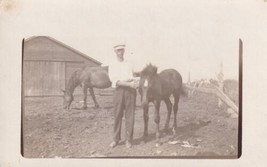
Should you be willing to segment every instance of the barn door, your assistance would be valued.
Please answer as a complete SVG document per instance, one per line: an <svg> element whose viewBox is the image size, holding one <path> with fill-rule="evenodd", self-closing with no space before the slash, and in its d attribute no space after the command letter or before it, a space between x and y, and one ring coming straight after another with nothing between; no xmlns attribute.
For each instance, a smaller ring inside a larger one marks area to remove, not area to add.
<svg viewBox="0 0 267 167"><path fill-rule="evenodd" d="M62 95L61 89L65 87L65 64L64 62L60 62L38 61L24 61L23 72L24 94L26 96L49 96Z"/></svg>

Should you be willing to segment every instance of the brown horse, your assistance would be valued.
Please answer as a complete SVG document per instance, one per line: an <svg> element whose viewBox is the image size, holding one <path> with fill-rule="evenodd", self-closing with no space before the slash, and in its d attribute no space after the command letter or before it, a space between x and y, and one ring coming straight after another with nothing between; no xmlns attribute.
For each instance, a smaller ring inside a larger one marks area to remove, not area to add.
<svg viewBox="0 0 267 167"><path fill-rule="evenodd" d="M166 104L168 112L166 121L165 126L165 130L168 130L169 126L170 117L172 109L172 104L170 100L171 93L174 97L174 103L173 108L174 116L173 129L173 133L176 134L177 126L176 119L178 108L178 104L180 95L185 93L183 89L182 77L176 70L172 69L167 69L163 71L158 74L157 71L157 67L153 66L154 65L148 64L141 72L140 77L139 88L139 92L141 95L141 100L143 108L144 125L144 129L143 140L145 140L148 135L148 121L149 117L148 112L150 102L153 102L155 107L154 120L156 124L156 136L157 142L156 146L159 146L160 133L159 129L160 117L159 111L160 107L160 103L163 99Z"/></svg>
<svg viewBox="0 0 267 167"><path fill-rule="evenodd" d="M93 88L97 88L102 89L107 88L111 86L111 82L108 75L108 68L106 67L85 67L81 69L74 72L71 76L66 86L66 90L62 90L64 93L64 97L63 108L68 110L70 109L70 105L72 102L74 98L73 97L73 93L75 89L78 85L82 86L84 97L83 109L87 109L87 92L88 88L96 107L100 107L96 100Z"/></svg>

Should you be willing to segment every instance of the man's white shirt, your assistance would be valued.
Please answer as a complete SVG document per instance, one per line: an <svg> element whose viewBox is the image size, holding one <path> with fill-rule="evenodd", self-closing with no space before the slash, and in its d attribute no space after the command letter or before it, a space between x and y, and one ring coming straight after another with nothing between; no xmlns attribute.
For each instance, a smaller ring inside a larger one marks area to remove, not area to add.
<svg viewBox="0 0 267 167"><path fill-rule="evenodd" d="M133 65L129 62L126 60L124 60L121 62L117 60L113 60L113 61L109 63L109 76L112 83L112 87L115 88L118 81L126 81L132 79L133 79Z"/></svg>

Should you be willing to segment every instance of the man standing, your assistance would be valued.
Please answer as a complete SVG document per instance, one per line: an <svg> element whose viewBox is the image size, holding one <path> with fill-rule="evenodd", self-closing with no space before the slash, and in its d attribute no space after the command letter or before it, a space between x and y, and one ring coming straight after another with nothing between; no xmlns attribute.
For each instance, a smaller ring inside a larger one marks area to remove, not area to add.
<svg viewBox="0 0 267 167"><path fill-rule="evenodd" d="M116 89L113 96L114 114L114 121L113 138L113 142L109 146L113 148L118 145L121 138L121 127L123 115L125 115L125 131L126 129L125 137L126 141L125 143L127 148L130 148L133 137L134 123L134 119L136 100L136 89L138 86L138 82L134 79L133 74L133 69L131 64L124 59L125 45L118 45L114 47L114 51L116 55L116 60L109 65L109 75L112 82L112 87Z"/></svg>

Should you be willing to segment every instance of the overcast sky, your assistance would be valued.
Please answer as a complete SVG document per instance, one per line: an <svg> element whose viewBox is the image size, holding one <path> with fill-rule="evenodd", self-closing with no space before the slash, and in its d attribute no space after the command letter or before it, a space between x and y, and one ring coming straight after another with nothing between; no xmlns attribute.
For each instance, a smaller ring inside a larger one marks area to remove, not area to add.
<svg viewBox="0 0 267 167"><path fill-rule="evenodd" d="M242 38L247 20L243 18L244 13L248 12L249 6L240 6L241 0L205 0L201 1L191 0L182 1L174 0L147 0L129 1L117 0L107 1L101 0L57 1L48 0L46 1L26 0L17 4L17 9L10 14L10 17L4 17L4 19L10 19L12 15L16 15L14 22L5 20L5 22L12 22L7 26L18 26L18 29L23 29L25 38L39 35L46 36L50 36L106 64L114 57L113 46L120 43L124 43L127 45L126 52L126 57L135 63L137 69L143 68L146 63L150 62L158 66L160 71L167 68L174 68L178 70L186 81L190 71L191 75L191 80L203 78L215 78L219 70L220 62L223 62L225 78L237 78L238 74L238 39ZM12 34L17 32L9 32Z"/></svg>

